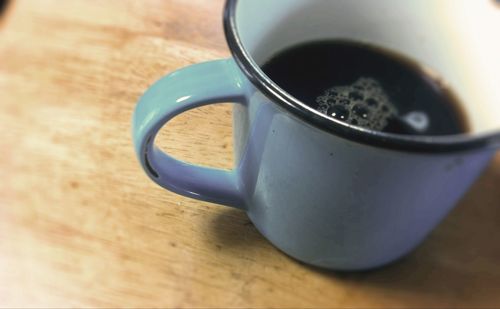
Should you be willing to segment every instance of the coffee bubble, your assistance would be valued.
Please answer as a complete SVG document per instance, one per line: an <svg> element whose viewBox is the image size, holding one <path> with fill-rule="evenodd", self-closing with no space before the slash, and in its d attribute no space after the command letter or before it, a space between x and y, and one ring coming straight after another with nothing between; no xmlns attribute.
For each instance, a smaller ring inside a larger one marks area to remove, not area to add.
<svg viewBox="0 0 500 309"><path fill-rule="evenodd" d="M353 83L349 85L335 86L328 89L321 95L315 99L318 104L317 111L334 118L354 125L358 125L369 129L381 131L386 127L390 118L397 116L397 110L378 81L369 77L360 77Z"/></svg>

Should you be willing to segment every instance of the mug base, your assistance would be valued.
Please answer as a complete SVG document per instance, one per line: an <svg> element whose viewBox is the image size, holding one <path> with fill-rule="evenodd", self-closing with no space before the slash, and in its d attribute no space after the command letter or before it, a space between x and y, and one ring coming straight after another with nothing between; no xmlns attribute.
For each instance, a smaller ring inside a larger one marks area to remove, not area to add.
<svg viewBox="0 0 500 309"><path fill-rule="evenodd" d="M362 272L375 271L389 266L398 263L403 260L419 247L421 242L407 250L392 257L388 258L375 260L372 262L365 261L361 262L352 261L346 262L339 262L338 260L328 259L312 259L306 258L281 246L271 237L267 234L263 228L256 224L251 215L247 212L249 218L257 229L273 246L286 255L296 261L308 267L314 268L325 271L348 272Z"/></svg>

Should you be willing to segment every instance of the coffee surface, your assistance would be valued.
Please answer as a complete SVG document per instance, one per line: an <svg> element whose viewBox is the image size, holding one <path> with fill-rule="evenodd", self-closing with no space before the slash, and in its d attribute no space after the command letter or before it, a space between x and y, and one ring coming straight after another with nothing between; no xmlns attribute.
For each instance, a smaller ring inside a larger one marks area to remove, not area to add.
<svg viewBox="0 0 500 309"><path fill-rule="evenodd" d="M299 100L322 113L331 117L350 124L373 130L399 134L422 135L447 135L467 132L467 121L458 102L450 89L444 86L442 82L431 76L416 63L399 55L370 45L347 41L334 40L330 41L319 41L298 45L279 52L262 66L263 71L278 85Z"/></svg>

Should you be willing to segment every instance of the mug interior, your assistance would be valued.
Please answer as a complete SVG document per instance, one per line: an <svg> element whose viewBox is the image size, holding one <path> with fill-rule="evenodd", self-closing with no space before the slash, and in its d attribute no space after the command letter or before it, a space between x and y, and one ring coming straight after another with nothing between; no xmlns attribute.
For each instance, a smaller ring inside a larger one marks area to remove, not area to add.
<svg viewBox="0 0 500 309"><path fill-rule="evenodd" d="M288 0L258 1L238 0L235 15L236 26L241 44L256 65L261 65L278 52L288 47L313 40L336 39L347 39L371 44L396 52L416 61L427 72L449 86L458 98L465 112L472 133L483 133L500 129L500 86L498 77L500 73L500 7L492 0L479 0L475 1L461 0L422 0L416 1L382 0L378 1L366 0L338 0L332 1Z"/></svg>

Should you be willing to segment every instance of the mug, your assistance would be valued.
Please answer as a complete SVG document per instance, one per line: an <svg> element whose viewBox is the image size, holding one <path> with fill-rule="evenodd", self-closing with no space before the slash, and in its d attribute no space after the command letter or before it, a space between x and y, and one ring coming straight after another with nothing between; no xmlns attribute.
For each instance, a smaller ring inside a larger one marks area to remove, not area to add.
<svg viewBox="0 0 500 309"><path fill-rule="evenodd" d="M500 99L497 82L500 50L500 12L493 1L432 1L369 0L347 1L274 0L270 1L228 0L225 5L224 27L232 58L197 64L181 69L162 78L149 88L138 102L133 117L133 138L136 154L147 175L160 186L182 195L244 210L259 231L280 250L305 263L338 270L363 270L383 265L404 256L417 246L453 207L486 166L500 145ZM259 66L279 51L297 44L322 39L347 39L380 46L406 56L435 71L459 96L470 122L472 133L446 136L413 136L384 133L354 126L328 117L307 106L282 89L262 72ZM182 162L163 152L154 145L155 135L163 125L177 115L190 109L217 102L234 102L233 115L235 165L232 170L213 169Z"/></svg>

